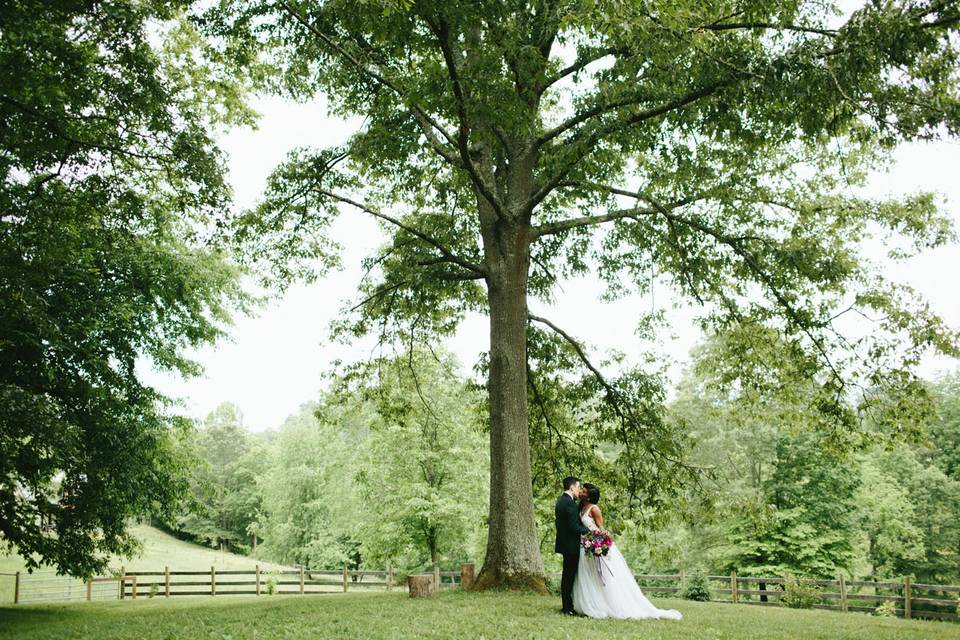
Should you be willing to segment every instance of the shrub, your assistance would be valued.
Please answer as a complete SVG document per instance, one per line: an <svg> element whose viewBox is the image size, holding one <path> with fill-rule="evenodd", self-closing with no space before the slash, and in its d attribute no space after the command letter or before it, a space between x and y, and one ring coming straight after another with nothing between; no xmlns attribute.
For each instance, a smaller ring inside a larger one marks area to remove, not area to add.
<svg viewBox="0 0 960 640"><path fill-rule="evenodd" d="M701 570L696 570L687 577L685 589L680 593L683 598L696 601L707 601L711 600L711 592L709 588L709 583L706 574Z"/></svg>
<svg viewBox="0 0 960 640"><path fill-rule="evenodd" d="M896 604L892 601L884 601L874 609L874 615L882 617L896 617Z"/></svg>
<svg viewBox="0 0 960 640"><path fill-rule="evenodd" d="M818 604L822 601L820 589L814 585L810 584L804 584L790 574L786 574L784 582L784 592L780 599L780 603L784 606L792 608L803 609L811 609L814 605Z"/></svg>
<svg viewBox="0 0 960 640"><path fill-rule="evenodd" d="M273 595L276 593L278 584L277 583L277 578L271 575L267 578L266 583L266 593L269 595Z"/></svg>
<svg viewBox="0 0 960 640"><path fill-rule="evenodd" d="M156 597L159 593L159 584L155 582L151 584L148 596L150 598Z"/></svg>

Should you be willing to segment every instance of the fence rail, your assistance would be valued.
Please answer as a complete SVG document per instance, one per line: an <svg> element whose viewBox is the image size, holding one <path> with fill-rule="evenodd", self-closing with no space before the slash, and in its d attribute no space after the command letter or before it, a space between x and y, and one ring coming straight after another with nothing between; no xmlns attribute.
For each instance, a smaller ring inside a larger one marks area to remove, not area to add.
<svg viewBox="0 0 960 640"><path fill-rule="evenodd" d="M850 580L840 577L834 580L824 579L797 579L798 583L819 588L819 603L813 604L814 608L839 611L872 612L883 602L893 602L896 615L908 618L928 618L944 620L959 620L960 595L950 598L948 594L960 594L960 586L919 583L912 583L908 576L899 581ZM761 606L778 606L785 593L786 579L777 577L739 576L735 572L728 575L714 575L706 576L714 601ZM675 595L683 591L689 576L678 574L634 574L635 578L645 593ZM561 574L552 573L550 577L558 581Z"/></svg>
<svg viewBox="0 0 960 640"><path fill-rule="evenodd" d="M356 590L405 590L406 586L390 568L379 570L343 568L339 570L285 569L263 569L258 565L252 570L217 570L215 566L207 570L121 570L117 575L97 577L87 581L46 572L5 574L15 578L14 603L39 603L70 600L96 600L153 597L288 594L308 595ZM908 576L899 581L851 580L840 577L836 580L818 579L798 579L798 583L819 588L817 608L841 611L873 612L879 604L893 602L895 614L907 618L919 617L946 620L959 620L960 585L913 583ZM739 576L734 572L728 576L712 575L706 577L715 601L762 606L778 606L786 594L786 581L780 577ZM675 596L684 590L689 576L681 574L635 574L642 589L649 594ZM444 589L459 586L462 572L438 571L433 573L434 583ZM559 581L560 573L549 575Z"/></svg>
<svg viewBox="0 0 960 640"><path fill-rule="evenodd" d="M895 614L907 618L928 618L944 620L960 620L960 586L922 583L914 583L908 575L899 581L851 580L841 576L834 580L824 579L797 579L798 584L817 587L819 601L814 608L841 611L873 612L881 603L893 602ZM706 577L714 599L733 603L763 606L777 606L786 594L786 580L778 577L739 576L734 572L728 576L712 575ZM683 591L688 577L682 573L658 575L640 574L634 575L642 589L649 593L674 593Z"/></svg>
<svg viewBox="0 0 960 640"><path fill-rule="evenodd" d="M258 565L253 570L219 570L214 566L207 570L129 570L122 568L116 575L98 576L86 581L68 576L56 575L54 571L20 572L6 574L14 579L14 604L40 603L77 600L94 600L201 595L220 596L225 595L314 594L360 590L381 590L406 589L406 584L398 581L398 575L391 569L379 570L343 568L339 570L285 569L265 569ZM458 586L461 578L460 572L435 572L434 579L441 589Z"/></svg>

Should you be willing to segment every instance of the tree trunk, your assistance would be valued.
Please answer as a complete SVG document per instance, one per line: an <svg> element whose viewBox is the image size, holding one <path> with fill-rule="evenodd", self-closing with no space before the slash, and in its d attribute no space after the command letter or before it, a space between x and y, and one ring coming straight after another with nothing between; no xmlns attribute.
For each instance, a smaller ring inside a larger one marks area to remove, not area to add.
<svg viewBox="0 0 960 640"><path fill-rule="evenodd" d="M433 583L433 575L412 575L408 577L408 589L410 598L425 597L431 597L435 592L436 587Z"/></svg>
<svg viewBox="0 0 960 640"><path fill-rule="evenodd" d="M544 569L537 538L531 476L526 373L527 279L529 263L529 224L499 221L484 230L485 260L488 271L488 299L490 318L490 354L488 387L490 415L490 493L488 541L485 562L475 584L478 589L502 587L546 591Z"/></svg>

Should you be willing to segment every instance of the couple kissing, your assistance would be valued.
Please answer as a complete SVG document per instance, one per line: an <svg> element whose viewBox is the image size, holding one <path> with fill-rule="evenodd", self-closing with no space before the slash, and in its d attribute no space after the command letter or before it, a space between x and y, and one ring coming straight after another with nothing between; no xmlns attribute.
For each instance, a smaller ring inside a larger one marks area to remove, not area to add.
<svg viewBox="0 0 960 640"><path fill-rule="evenodd" d="M563 561L561 585L562 614L598 618L637 619L656 619L663 618L679 620L683 617L678 611L657 609L644 595L634 579L633 574L613 540L603 528L603 516L600 507L600 488L592 484L582 483L578 477L568 476L563 481L563 492L555 504L556 535L555 552L561 554Z"/></svg>

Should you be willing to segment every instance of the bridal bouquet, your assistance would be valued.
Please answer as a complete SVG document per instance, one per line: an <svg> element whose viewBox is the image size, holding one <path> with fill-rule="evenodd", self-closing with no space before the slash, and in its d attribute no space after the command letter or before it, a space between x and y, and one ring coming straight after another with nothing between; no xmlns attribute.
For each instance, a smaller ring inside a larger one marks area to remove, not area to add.
<svg viewBox="0 0 960 640"><path fill-rule="evenodd" d="M606 556L613 545L613 540L609 533L602 529L597 529L581 536L581 545L584 549L586 554L599 557Z"/></svg>

